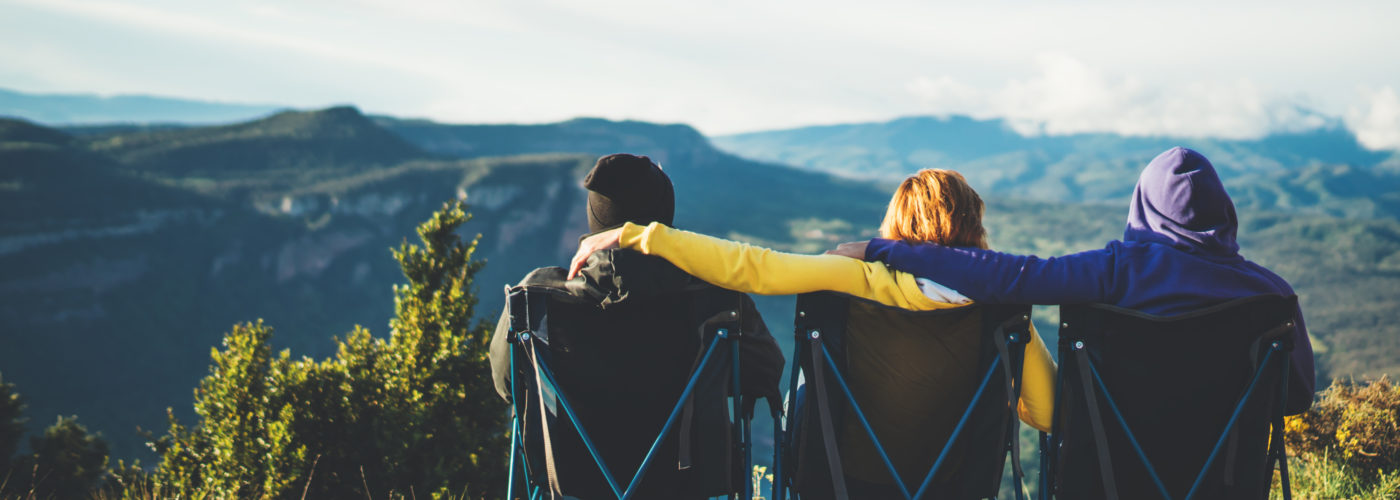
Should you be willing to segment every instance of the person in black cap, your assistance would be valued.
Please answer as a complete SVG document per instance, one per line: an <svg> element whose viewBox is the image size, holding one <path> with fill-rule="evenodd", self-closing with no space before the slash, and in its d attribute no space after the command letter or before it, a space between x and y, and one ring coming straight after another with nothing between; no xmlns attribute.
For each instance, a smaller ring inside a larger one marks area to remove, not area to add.
<svg viewBox="0 0 1400 500"><path fill-rule="evenodd" d="M546 290L559 300L550 302L548 327L557 341L550 345L556 363L588 363L587 376L560 374L560 384L581 416L591 406L594 420L584 425L612 470L626 480L653 441L695 365L700 322L738 305L741 321L740 349L741 389L751 413L754 400L765 397L774 412L781 404L779 381L784 358L749 296L721 289L690 276L663 259L628 250L596 251L575 279L566 279L567 270L558 266L534 269L517 286ZM646 156L615 154L600 158L584 180L590 235L619 227L625 224L674 223L674 190L668 175ZM695 424L695 429L671 431L694 440L691 444L663 447L641 485L637 498L704 498L728 493L712 489L716 472L728 476L728 457L704 451L728 440L727 432L702 432L703 424ZM603 498L613 495L588 455L558 436L560 431L573 432L568 423L551 427L558 483L564 494L581 498ZM510 401L510 310L503 312L491 342L490 357L495 385L500 396ZM516 376L531 376L531 372L516 365ZM553 352L565 336L571 344ZM566 318L589 318L571 322Z"/></svg>
<svg viewBox="0 0 1400 500"><path fill-rule="evenodd" d="M588 218L591 234L619 227L626 222L643 224L655 221L671 225L674 218L674 188L667 174L647 157L627 154L614 154L600 158L584 180L584 186L588 191Z"/></svg>

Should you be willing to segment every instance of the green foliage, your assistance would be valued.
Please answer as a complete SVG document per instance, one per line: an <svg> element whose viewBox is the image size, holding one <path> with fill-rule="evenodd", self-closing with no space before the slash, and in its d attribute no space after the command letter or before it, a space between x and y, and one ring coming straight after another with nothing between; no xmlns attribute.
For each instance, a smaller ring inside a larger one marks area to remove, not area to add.
<svg viewBox="0 0 1400 500"><path fill-rule="evenodd" d="M291 443L287 419L290 402L278 397L269 386L278 382L271 375L271 350L268 343L273 330L260 322L236 325L224 340L224 350L213 350L211 372L196 389L194 406L201 425L192 431L184 430L172 417L170 439L164 444L162 471L171 477L173 483L229 497L249 497L274 496L285 491L301 472L297 467L297 459L304 458L305 446Z"/></svg>
<svg viewBox="0 0 1400 500"><path fill-rule="evenodd" d="M495 397L487 359L489 324L471 321L476 300L471 291L472 280L484 263L471 261L477 242L463 243L455 231L469 219L461 202L446 206L418 228L421 245L403 243L394 253L409 283L394 288L396 313L387 341L359 327L337 344L336 356L324 360L292 359L288 350L273 356L269 345L272 329L259 322L235 326L224 339L223 350L214 350L209 374L194 395L198 424L188 429L171 417L169 434L153 444L164 460L159 469L163 486L190 496L289 498L293 497L414 496L418 492L464 492L472 498L497 496L504 480L501 464L506 456L504 405Z"/></svg>
<svg viewBox="0 0 1400 500"><path fill-rule="evenodd" d="M17 449L24 431L24 427L27 420L23 415L25 406L19 394L15 392L14 385L4 382L3 375L0 373L0 478L11 472L11 458Z"/></svg>
<svg viewBox="0 0 1400 500"><path fill-rule="evenodd" d="M144 469L139 462L128 464L123 461L118 461L117 465L109 469L103 485L90 493L91 497L100 500L128 500L163 499L177 496L167 488L163 482L159 481L156 475Z"/></svg>
<svg viewBox="0 0 1400 500"><path fill-rule="evenodd" d="M108 447L99 435L88 433L85 427L77 422L77 417L58 416L55 424L47 428L42 435L29 438L32 454L18 457L4 486L0 486L0 494L22 494L27 498L84 498L96 487L107 471Z"/></svg>
<svg viewBox="0 0 1400 500"><path fill-rule="evenodd" d="M1326 453L1322 454L1305 453L1289 459L1292 498L1307 499L1392 500L1400 496L1400 471L1394 471L1369 477ZM1270 499L1282 499L1281 480L1276 474Z"/></svg>
<svg viewBox="0 0 1400 500"><path fill-rule="evenodd" d="M1338 381L1321 394L1321 399L1306 413L1292 417L1286 422L1286 443L1295 453L1324 456L1368 479L1382 476L1387 472L1400 471L1400 386L1393 385L1386 376L1369 383L1361 384Z"/></svg>
<svg viewBox="0 0 1400 500"><path fill-rule="evenodd" d="M1336 381L1326 390L1320 393L1320 399L1304 414L1288 417L1285 423L1285 441L1292 456L1290 460L1292 488L1295 498L1391 499L1400 497L1400 386L1394 386L1386 376L1368 383ZM1278 488L1279 480L1276 475L1274 498L1280 498Z"/></svg>

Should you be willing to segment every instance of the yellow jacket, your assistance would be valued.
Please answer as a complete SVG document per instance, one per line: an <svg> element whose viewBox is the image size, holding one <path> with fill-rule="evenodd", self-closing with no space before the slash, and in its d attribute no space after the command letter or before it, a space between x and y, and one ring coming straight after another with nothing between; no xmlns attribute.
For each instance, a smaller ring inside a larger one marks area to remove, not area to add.
<svg viewBox="0 0 1400 500"><path fill-rule="evenodd" d="M742 292L769 295L783 295L828 290L868 299L887 305L912 310L936 310L965 306L931 299L921 291L913 275L888 269L882 262L867 262L836 255L804 255L787 253L671 228L656 222L643 227L628 222L622 228L619 246L664 258L685 272L718 286ZM1022 390L1017 410L1022 421L1042 431L1049 431L1053 413L1055 365L1043 341L1032 326L1031 342L1026 348L1023 366Z"/></svg>

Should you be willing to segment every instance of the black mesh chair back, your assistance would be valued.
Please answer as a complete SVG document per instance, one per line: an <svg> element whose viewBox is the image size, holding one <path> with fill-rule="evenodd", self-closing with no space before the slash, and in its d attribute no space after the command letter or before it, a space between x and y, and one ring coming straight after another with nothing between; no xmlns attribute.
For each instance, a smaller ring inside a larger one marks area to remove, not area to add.
<svg viewBox="0 0 1400 500"><path fill-rule="evenodd" d="M824 292L799 295L795 325L796 342L786 427L778 433L779 454L774 497L780 499L789 492L796 498L987 498L997 496L1007 453L1017 444L1018 419L1015 413L1024 349L1029 340L1030 306L1008 305L973 306L926 312L907 311L836 293ZM800 402L796 388L799 372L806 383ZM847 476L864 478L859 486L845 484ZM1013 470L1019 485L1019 462Z"/></svg>
<svg viewBox="0 0 1400 500"><path fill-rule="evenodd" d="M737 355L742 302L740 294L705 285L679 293L624 302L601 308L548 288L521 286L507 288L511 321L512 385L515 437L511 462L512 498L548 498L562 494L578 498L700 498L745 494L750 484L746 472L748 441L746 421L740 419ZM523 485L516 469L523 466Z"/></svg>
<svg viewBox="0 0 1400 500"><path fill-rule="evenodd" d="M1184 315L1160 317L1100 304L1061 306L1056 414L1050 439L1046 491L1064 499L1205 499L1263 499L1268 495L1274 459L1282 459L1281 425L1297 297L1257 296L1237 300Z"/></svg>

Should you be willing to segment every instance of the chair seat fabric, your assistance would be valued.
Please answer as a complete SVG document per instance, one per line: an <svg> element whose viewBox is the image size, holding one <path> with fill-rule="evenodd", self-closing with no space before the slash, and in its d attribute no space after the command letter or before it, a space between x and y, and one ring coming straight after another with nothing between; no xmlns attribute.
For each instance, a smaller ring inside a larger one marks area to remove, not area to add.
<svg viewBox="0 0 1400 500"><path fill-rule="evenodd" d="M1159 317L1104 305L1068 305L1061 308L1059 395L1054 442L1058 442L1054 490L1060 499L1112 498L1105 490L1103 472L1110 469L1118 498L1148 499L1162 496L1115 414L1120 415L1173 500L1187 495L1250 385L1259 378L1196 495L1196 499L1242 499L1267 497L1271 472L1267 463L1270 423L1283 414L1281 384L1285 379L1296 297L1257 296L1179 316ZM1102 428L1096 431L1089 407L1090 401L1098 407ZM1105 469L1098 447L1102 439L1110 458ZM1270 356L1276 342L1279 350Z"/></svg>

